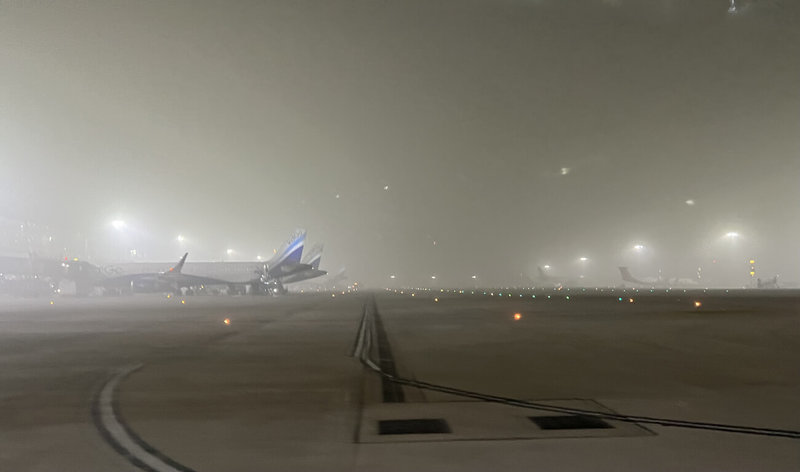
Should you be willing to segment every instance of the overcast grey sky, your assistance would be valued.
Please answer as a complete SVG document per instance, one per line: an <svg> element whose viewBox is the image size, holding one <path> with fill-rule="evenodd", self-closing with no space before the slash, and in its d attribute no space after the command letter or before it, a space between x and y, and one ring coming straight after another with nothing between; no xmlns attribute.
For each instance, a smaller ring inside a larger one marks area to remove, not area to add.
<svg viewBox="0 0 800 472"><path fill-rule="evenodd" d="M160 259L180 255L173 237L185 233L197 258L213 258L233 246L246 258L275 248L296 226L308 229L310 240L326 242L323 267L333 271L345 265L353 277L379 285L392 273L411 285L437 274L445 285L459 285L476 273L487 283L512 283L546 262L563 275L586 271L599 281L615 282L617 265L629 264L643 272L661 269L685 277L714 259L744 272L744 258L757 257L763 271L800 280L800 1L737 1L737 12L729 13L729 0L334 1L232 2L176 1L0 1L0 211L10 217L32 219L98 239L112 218L123 217L144 234L151 255ZM648 254L632 255L630 246L644 243ZM742 234L735 243L720 237L731 230ZM579 268L579 256L589 257L590 268Z"/></svg>

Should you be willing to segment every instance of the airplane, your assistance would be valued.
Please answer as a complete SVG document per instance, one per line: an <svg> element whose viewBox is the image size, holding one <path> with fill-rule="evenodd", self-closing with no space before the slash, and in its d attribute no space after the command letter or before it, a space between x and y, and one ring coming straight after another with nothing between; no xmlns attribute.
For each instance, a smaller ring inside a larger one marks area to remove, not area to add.
<svg viewBox="0 0 800 472"><path fill-rule="evenodd" d="M296 283L326 275L327 271L319 269L323 247L323 244L317 244L311 249L306 257L302 262L311 268L302 271L293 273L290 275L282 277L279 279L282 284Z"/></svg>
<svg viewBox="0 0 800 472"><path fill-rule="evenodd" d="M181 294L184 288L190 290L195 287L199 287L207 285L224 285L231 286L230 282L215 278L184 274L182 270L188 256L188 251L181 258L176 265L165 271L154 273L143 273L123 275L106 278L97 284L105 290L127 291L137 293L171 292L177 294Z"/></svg>
<svg viewBox="0 0 800 472"><path fill-rule="evenodd" d="M778 282L778 274L773 277L765 280L763 280L760 278L757 279L757 289L776 289L780 288Z"/></svg>
<svg viewBox="0 0 800 472"><path fill-rule="evenodd" d="M687 287L685 286L697 287L699 284L697 280L684 278L664 278L660 276L657 278L648 278L638 279L632 276L628 267L620 266L619 270L622 278L625 282L656 288Z"/></svg>
<svg viewBox="0 0 800 472"><path fill-rule="evenodd" d="M541 266L537 266L538 275L533 282L538 285L547 285L555 287L578 287L585 283L581 281L565 277L555 276L548 274Z"/></svg>

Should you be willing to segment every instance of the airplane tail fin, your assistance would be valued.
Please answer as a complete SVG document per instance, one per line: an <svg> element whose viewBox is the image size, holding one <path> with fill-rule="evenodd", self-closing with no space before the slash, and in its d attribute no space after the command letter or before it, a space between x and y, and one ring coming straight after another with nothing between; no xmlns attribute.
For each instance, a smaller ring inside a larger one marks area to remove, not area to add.
<svg viewBox="0 0 800 472"><path fill-rule="evenodd" d="M287 262L297 263L301 261L306 235L306 230L297 230L283 246L277 251L275 256L267 263L271 271L272 270Z"/></svg>
<svg viewBox="0 0 800 472"><path fill-rule="evenodd" d="M176 273L180 274L187 258L188 254L188 252L181 257L181 258L175 266L169 269L169 272Z"/></svg>
<svg viewBox="0 0 800 472"><path fill-rule="evenodd" d="M627 282L635 283L639 284L643 284L645 283L633 277L630 272L628 268L629 267L619 267L619 269L622 279Z"/></svg>

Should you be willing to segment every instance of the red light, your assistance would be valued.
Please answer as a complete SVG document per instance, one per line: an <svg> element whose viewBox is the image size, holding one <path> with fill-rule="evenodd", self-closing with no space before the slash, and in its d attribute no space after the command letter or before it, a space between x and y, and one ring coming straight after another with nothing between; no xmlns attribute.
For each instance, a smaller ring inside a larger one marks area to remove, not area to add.
<svg viewBox="0 0 800 472"><path fill-rule="evenodd" d="M521 319L522 315L519 313L515 313L514 316L514 320L517 321Z"/></svg>

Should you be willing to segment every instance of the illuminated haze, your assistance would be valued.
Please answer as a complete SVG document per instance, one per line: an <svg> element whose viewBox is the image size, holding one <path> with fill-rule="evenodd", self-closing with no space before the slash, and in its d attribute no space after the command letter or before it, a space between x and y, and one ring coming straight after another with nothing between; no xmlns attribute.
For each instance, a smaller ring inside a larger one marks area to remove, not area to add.
<svg viewBox="0 0 800 472"><path fill-rule="evenodd" d="M563 276L585 273L595 283L618 283L617 265L629 265L640 274L692 277L699 265L731 285L745 282L745 260L755 256L765 277L780 273L784 280L800 280L800 2L774 0L740 2L731 14L728 0L576 1L423 1L399 2L351 1L332 2L30 2L0 1L0 217L46 224L55 237L51 253L109 261L126 254L117 245L138 246L139 257L170 261L189 249L191 260L220 260L231 247L239 260L271 253L296 226L308 229L309 241L326 243L322 266L332 272L346 266L351 278L377 287L388 283L415 284L471 285L474 273L482 284L520 284L544 263ZM109 221L123 218L130 241L120 243Z"/></svg>

